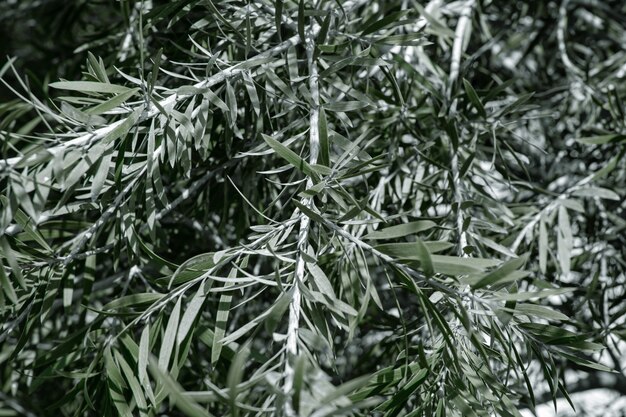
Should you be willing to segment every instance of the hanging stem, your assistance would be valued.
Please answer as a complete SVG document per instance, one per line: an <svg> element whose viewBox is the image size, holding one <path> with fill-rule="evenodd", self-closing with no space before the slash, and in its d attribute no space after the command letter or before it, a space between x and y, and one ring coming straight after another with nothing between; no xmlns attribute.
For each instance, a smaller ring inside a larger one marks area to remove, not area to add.
<svg viewBox="0 0 626 417"><path fill-rule="evenodd" d="M472 12L475 5L475 0L468 0L462 10L456 27L451 59L450 73L449 77L450 85L450 91L452 91L452 86L458 79L462 54L469 41L469 35L466 40L466 33L468 24L470 24Z"/></svg>
<svg viewBox="0 0 626 417"><path fill-rule="evenodd" d="M469 40L469 36L466 37L468 26L471 22L471 17L473 9L475 5L475 0L468 0L462 10L456 27L451 59L449 82L449 98L452 100L454 86L459 76L462 54ZM464 218L461 208L462 198L462 182L459 173L459 150L451 149L451 166L452 180L455 192L454 200L457 204L457 214L456 223L459 240L459 245L458 252L459 256L466 256L464 249L467 245L467 233L463 230ZM453 100L452 108L456 108L456 100Z"/></svg>
<svg viewBox="0 0 626 417"><path fill-rule="evenodd" d="M284 409L286 416L296 416L290 400L292 393L295 371L291 362L298 356L298 336L301 311L301 294L299 286L304 282L305 270L305 260L303 256L308 250L308 242L310 226L310 218L301 212L300 224L297 245L298 255L296 261L292 298L289 307L289 316L286 345L286 357L284 391L287 400ZM315 28L311 27L306 33L306 49L309 73L309 87L313 102L310 111L309 141L310 153L309 160L310 164L316 164L320 149L319 126L319 104L320 100L319 89L319 77L316 63L314 59L315 39ZM312 198L304 198L301 203L310 209L313 205ZM313 182L309 176L306 183L306 188L313 187Z"/></svg>

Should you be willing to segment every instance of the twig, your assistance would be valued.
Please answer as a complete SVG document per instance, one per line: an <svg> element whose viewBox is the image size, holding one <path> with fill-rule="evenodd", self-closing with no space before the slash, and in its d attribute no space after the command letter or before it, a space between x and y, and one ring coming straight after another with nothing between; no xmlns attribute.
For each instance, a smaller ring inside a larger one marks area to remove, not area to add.
<svg viewBox="0 0 626 417"><path fill-rule="evenodd" d="M451 165L452 180L454 188L455 197L455 201L457 205L457 210L456 223L459 242L458 255L464 257L468 256L463 249L467 246L467 235L464 229L464 217L461 205L463 201L462 192L462 183L459 172L458 149L455 153L454 149L452 152Z"/></svg>
<svg viewBox="0 0 626 417"><path fill-rule="evenodd" d="M286 344L286 351L284 391L286 399L284 411L286 416L296 416L291 403L291 392L293 388L295 371L291 362L298 356L298 337L301 308L301 294L299 286L303 284L305 272L305 260L303 255L307 252L310 226L310 218L302 213L301 217L297 245L298 254L296 260L293 294L289 306L289 317ZM319 103L320 99L319 88L319 76L314 56L316 29L312 26L306 32L306 49L309 72L309 87L313 103L310 110L310 120L309 133L310 149L309 164L316 164L320 149L319 124ZM308 208L313 206L312 198L308 197L302 200L302 204ZM307 180L307 189L314 185L310 176Z"/></svg>
<svg viewBox="0 0 626 417"><path fill-rule="evenodd" d="M452 87L458 79L462 54L469 39L465 39L465 34L467 29L467 25L470 23L472 11L475 4L475 0L468 0L463 8L456 27L451 59L449 81L450 95L452 95Z"/></svg>

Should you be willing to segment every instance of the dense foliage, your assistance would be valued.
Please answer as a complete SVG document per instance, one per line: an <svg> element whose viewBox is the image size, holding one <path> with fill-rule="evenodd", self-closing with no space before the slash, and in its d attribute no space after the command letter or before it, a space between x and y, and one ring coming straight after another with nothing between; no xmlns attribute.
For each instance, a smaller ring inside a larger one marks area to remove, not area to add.
<svg viewBox="0 0 626 417"><path fill-rule="evenodd" d="M56 416L258 415L512 416L570 392L604 386L626 394L623 347L626 336L626 176L624 123L626 7L621 1L564 0L560 2L467 0L459 1L256 1L222 0L133 1L35 0L0 3L0 20L9 58L0 70L4 86L0 108L0 284L0 411L1 415ZM588 374L579 380L566 378L582 371Z"/></svg>

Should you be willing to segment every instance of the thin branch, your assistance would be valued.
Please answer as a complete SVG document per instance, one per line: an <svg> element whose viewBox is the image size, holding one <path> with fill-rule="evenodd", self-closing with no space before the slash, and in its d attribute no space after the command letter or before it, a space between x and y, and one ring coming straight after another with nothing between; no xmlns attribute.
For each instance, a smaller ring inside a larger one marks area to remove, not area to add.
<svg viewBox="0 0 626 417"><path fill-rule="evenodd" d="M454 86L459 77L462 55L469 41L469 36L466 36L471 20L472 12L476 2L475 0L468 0L465 4L462 10L456 27L451 59L449 79L449 96L451 99L454 91ZM459 256L466 256L464 249L467 245L467 233L463 230L464 218L461 207L462 199L462 184L459 172L459 151L452 148L450 150L452 183L454 188L454 200L457 205L457 209L456 224L459 242L458 252ZM451 107L456 107L456 100Z"/></svg>
<svg viewBox="0 0 626 417"><path fill-rule="evenodd" d="M297 244L297 254L294 278L294 289L289 308L289 317L286 344L286 353L284 391L286 399L285 404L285 416L296 416L290 400L293 387L295 371L291 363L298 355L298 337L301 308L301 294L299 286L303 284L305 273L305 262L304 255L309 249L308 243L310 224L310 218L302 213ZM319 124L319 104L320 100L319 87L319 76L314 56L315 46L316 28L312 26L306 32L306 49L309 72L309 87L313 103L310 110L309 140L310 152L309 160L310 164L316 164L320 149ZM302 204L308 208L313 206L313 199L309 197L302 200ZM306 188L313 187L312 177L307 178Z"/></svg>
<svg viewBox="0 0 626 417"><path fill-rule="evenodd" d="M463 8L456 27L451 59L449 80L450 96L452 91L452 87L458 79L462 54L469 41L465 36L468 24L470 24L472 12L476 2L475 0L468 0L465 4Z"/></svg>
<svg viewBox="0 0 626 417"><path fill-rule="evenodd" d="M456 224L459 241L458 244L458 255L463 257L468 256L464 249L467 245L467 234L464 228L464 217L461 205L463 201L462 192L462 181L459 172L459 164L458 151L452 151L451 166L452 179L454 188L454 198L457 205L457 209Z"/></svg>

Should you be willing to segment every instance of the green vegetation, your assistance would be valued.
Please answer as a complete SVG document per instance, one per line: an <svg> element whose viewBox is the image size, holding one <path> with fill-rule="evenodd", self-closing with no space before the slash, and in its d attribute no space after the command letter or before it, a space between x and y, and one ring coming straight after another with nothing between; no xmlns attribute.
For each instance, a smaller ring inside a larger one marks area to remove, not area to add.
<svg viewBox="0 0 626 417"><path fill-rule="evenodd" d="M26 0L0 2L3 57L0 74L0 416L48 416L520 416L520 411L577 391L604 386L626 394L624 342L626 338L626 128L624 122L626 7L621 1L365 1L119 0ZM565 381L566 375L587 372L583 380Z"/></svg>

